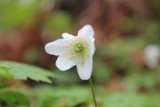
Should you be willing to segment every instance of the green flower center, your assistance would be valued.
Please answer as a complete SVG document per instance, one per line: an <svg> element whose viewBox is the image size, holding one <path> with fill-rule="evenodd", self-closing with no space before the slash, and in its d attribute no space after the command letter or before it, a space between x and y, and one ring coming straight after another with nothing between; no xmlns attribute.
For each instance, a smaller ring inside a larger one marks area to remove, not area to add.
<svg viewBox="0 0 160 107"><path fill-rule="evenodd" d="M81 43L76 43L74 48L76 53L83 53L85 49L84 45Z"/></svg>

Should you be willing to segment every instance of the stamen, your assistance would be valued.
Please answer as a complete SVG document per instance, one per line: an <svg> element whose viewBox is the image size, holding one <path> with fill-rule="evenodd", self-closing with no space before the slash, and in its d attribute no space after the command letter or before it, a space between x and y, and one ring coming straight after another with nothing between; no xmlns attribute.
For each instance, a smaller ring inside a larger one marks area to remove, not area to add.
<svg viewBox="0 0 160 107"><path fill-rule="evenodd" d="M78 53L83 53L85 48L83 44L81 43L76 43L75 46L75 52Z"/></svg>

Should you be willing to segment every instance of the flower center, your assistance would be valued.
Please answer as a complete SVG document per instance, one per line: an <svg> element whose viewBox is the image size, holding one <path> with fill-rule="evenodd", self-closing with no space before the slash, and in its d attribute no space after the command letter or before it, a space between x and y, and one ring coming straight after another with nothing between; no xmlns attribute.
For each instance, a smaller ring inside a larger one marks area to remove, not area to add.
<svg viewBox="0 0 160 107"><path fill-rule="evenodd" d="M74 49L76 53L83 53L85 49L84 45L81 43L76 43Z"/></svg>
<svg viewBox="0 0 160 107"><path fill-rule="evenodd" d="M69 55L68 53L69 57L69 58L74 59L76 63L84 63L86 58L87 58L87 57L89 53L87 52L89 52L88 43L84 40L77 38L75 39L74 40L74 41L67 45L70 47L68 47L69 51L68 49Z"/></svg>

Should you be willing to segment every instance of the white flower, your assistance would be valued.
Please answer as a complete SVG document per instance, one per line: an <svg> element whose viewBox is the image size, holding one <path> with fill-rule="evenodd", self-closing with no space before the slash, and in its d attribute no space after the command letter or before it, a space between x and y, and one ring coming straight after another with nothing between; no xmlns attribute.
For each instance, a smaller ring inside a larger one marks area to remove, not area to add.
<svg viewBox="0 0 160 107"><path fill-rule="evenodd" d="M146 63L149 68L154 69L157 67L158 67L160 58L160 47L157 45L154 44L147 46L144 51L144 58L146 59L144 59Z"/></svg>
<svg viewBox="0 0 160 107"><path fill-rule="evenodd" d="M65 71L69 69L74 66L76 66L80 79L84 80L88 80L91 76L92 72L93 60L93 56L95 52L94 34L94 33L93 29L91 25L85 25L84 27L80 29L77 35L78 36L74 36L68 33L63 33L62 36L63 38L46 44L45 47L45 51L49 54L58 56L58 57L56 61L56 65L61 71Z"/></svg>

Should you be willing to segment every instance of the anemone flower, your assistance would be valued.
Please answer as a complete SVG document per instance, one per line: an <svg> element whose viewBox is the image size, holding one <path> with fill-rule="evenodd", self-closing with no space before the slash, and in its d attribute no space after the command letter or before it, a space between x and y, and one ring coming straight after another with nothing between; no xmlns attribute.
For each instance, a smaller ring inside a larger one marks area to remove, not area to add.
<svg viewBox="0 0 160 107"><path fill-rule="evenodd" d="M81 80L88 80L91 76L92 72L93 60L93 56L95 52L95 45L94 40L95 42L94 35L94 31L91 25L85 25L85 26L81 28L78 32L77 36L73 36L72 34L67 33L63 33L62 36L63 38L56 40L52 42L46 44L45 46L45 50L48 54L53 55L59 56L58 57L56 61L56 65L59 70L64 71L68 70L69 69L74 66L76 66L78 73L79 76Z"/></svg>

